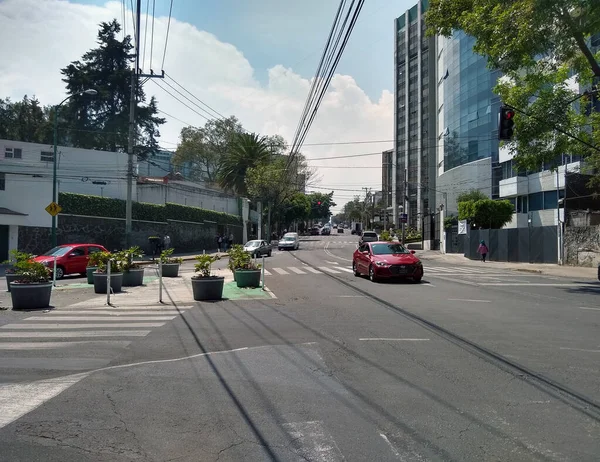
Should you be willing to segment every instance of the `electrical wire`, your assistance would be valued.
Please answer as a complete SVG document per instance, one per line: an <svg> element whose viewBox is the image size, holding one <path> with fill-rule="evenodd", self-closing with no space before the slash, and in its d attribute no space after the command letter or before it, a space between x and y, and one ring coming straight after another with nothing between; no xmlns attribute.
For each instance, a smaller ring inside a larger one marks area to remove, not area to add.
<svg viewBox="0 0 600 462"><path fill-rule="evenodd" d="M208 121L210 119L197 111L179 99L163 87L156 81L158 80L151 80L152 82L160 88L166 93L173 98L186 107L199 116L203 118Z"/></svg>
<svg viewBox="0 0 600 462"><path fill-rule="evenodd" d="M146 14L144 32L144 44L142 58L142 71L145 67L145 62L147 47L147 36L148 24L149 8L150 0L147 0L146 5Z"/></svg>
<svg viewBox="0 0 600 462"><path fill-rule="evenodd" d="M151 34L150 55L149 65L151 71L152 69L153 50L154 36L155 14L155 4L156 0L153 0L152 19Z"/></svg>
<svg viewBox="0 0 600 462"><path fill-rule="evenodd" d="M164 69L164 65L166 56L167 46L169 37L171 18L172 14L173 0L171 0L170 3L168 22L166 34L165 43L162 62L161 69L162 70Z"/></svg>
<svg viewBox="0 0 600 462"><path fill-rule="evenodd" d="M133 29L134 43L137 51L138 48L139 50L139 45L135 39L135 37L137 37L136 27L135 20L135 15L136 11L133 4L133 0L130 0L131 9L132 13L132 19Z"/></svg>
<svg viewBox="0 0 600 462"><path fill-rule="evenodd" d="M196 107L208 115L208 118L204 117L208 120L216 118L209 112L193 101L188 97L169 83L169 82L165 81L161 82L166 85Z"/></svg>
<svg viewBox="0 0 600 462"><path fill-rule="evenodd" d="M126 5L125 1L127 0L122 0L121 2L122 18L122 22L123 38L124 40L127 36L126 29Z"/></svg>
<svg viewBox="0 0 600 462"><path fill-rule="evenodd" d="M165 76L190 95L199 102L203 105L209 109L214 113L218 115L212 117L226 119L227 117L220 113L210 106L197 97L182 85L176 81L176 80L166 73L165 72Z"/></svg>

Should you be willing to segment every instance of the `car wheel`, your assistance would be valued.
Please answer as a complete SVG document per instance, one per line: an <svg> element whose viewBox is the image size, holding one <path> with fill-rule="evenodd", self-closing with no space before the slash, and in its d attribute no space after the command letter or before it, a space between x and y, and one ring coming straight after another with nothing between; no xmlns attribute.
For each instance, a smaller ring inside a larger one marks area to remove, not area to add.
<svg viewBox="0 0 600 462"><path fill-rule="evenodd" d="M354 276L359 277L360 275L360 274L357 269L356 264L357 263L353 261L352 268Z"/></svg>
<svg viewBox="0 0 600 462"><path fill-rule="evenodd" d="M64 277L65 273L63 268L59 266L57 266L56 271L56 280L61 279Z"/></svg>
<svg viewBox="0 0 600 462"><path fill-rule="evenodd" d="M371 282L375 282L377 281L377 277L374 270L373 266L370 266L369 269L369 278Z"/></svg>
<svg viewBox="0 0 600 462"><path fill-rule="evenodd" d="M422 279L422 277L415 277L417 278L412 278L413 283L417 284L421 283Z"/></svg>

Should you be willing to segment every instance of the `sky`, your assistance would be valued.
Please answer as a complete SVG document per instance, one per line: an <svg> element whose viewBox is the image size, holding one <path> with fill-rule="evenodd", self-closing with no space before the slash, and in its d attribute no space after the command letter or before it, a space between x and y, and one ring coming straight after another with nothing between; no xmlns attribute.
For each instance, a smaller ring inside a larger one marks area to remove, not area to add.
<svg viewBox="0 0 600 462"><path fill-rule="evenodd" d="M279 134L291 142L338 5L339 0L174 0L167 47L162 68L170 0L155 0L154 41L150 40L151 21L145 34L146 4L152 9L153 0L142 0L142 62L145 73L152 67L156 72L163 68L169 77L189 91L186 95L197 103L196 97L224 116L235 115L246 129L265 135ZM364 194L363 186L378 191L381 187L381 152L393 146L393 86L394 20L416 1L398 0L367 0L302 150L317 173L311 190L326 192L334 190L335 212L355 195ZM36 96L42 104L56 104L66 96L60 70L94 47L99 23L115 18L122 22L122 2L101 0L0 0L0 43L9 45L0 47L0 96L21 99L23 95ZM188 125L203 126L206 114L160 82L148 81L143 85L147 96L157 96L159 109L168 114L166 124L161 127L160 145L169 149L176 148L181 128ZM131 6L136 1L126 0L125 32L130 34L133 29ZM363 157L335 159L338 155L371 154ZM177 101L175 95L194 110ZM165 81L180 89L171 79ZM173 95L167 94L160 86L169 90Z"/></svg>

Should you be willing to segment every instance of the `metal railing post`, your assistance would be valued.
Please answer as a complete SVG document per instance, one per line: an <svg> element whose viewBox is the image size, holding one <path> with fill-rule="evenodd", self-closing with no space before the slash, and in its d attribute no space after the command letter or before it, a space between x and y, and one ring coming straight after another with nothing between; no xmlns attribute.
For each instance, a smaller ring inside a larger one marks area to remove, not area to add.
<svg viewBox="0 0 600 462"><path fill-rule="evenodd" d="M112 259L109 259L107 263L107 305L110 305L111 281L111 273Z"/></svg>
<svg viewBox="0 0 600 462"><path fill-rule="evenodd" d="M261 270L262 276L262 289L264 292L265 288L265 256L263 253L262 258L262 272Z"/></svg>
<svg viewBox="0 0 600 462"><path fill-rule="evenodd" d="M158 271L159 273L159 303L162 303L163 279L162 281L162 260L159 259Z"/></svg>
<svg viewBox="0 0 600 462"><path fill-rule="evenodd" d="M57 262L57 258L58 257L54 256L53 267L53 287L56 287L56 278Z"/></svg>

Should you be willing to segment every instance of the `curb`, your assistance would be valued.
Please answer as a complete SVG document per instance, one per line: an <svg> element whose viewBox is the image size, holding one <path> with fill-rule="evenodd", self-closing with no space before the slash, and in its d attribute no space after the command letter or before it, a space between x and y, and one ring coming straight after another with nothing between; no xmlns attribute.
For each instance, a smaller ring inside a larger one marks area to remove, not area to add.
<svg viewBox="0 0 600 462"><path fill-rule="evenodd" d="M543 272L545 271L533 269L519 268L511 268L512 271L521 272L533 273L538 274L548 274Z"/></svg>
<svg viewBox="0 0 600 462"><path fill-rule="evenodd" d="M135 263L141 266L145 266L155 264L157 263L157 261L147 260L143 261L139 261ZM188 256L180 257L184 262L187 261L193 261L196 259L196 255L192 256ZM220 255L220 259L227 258L228 254L224 253ZM179 257L175 257L173 258L177 258ZM200 255L202 254L197 254Z"/></svg>

